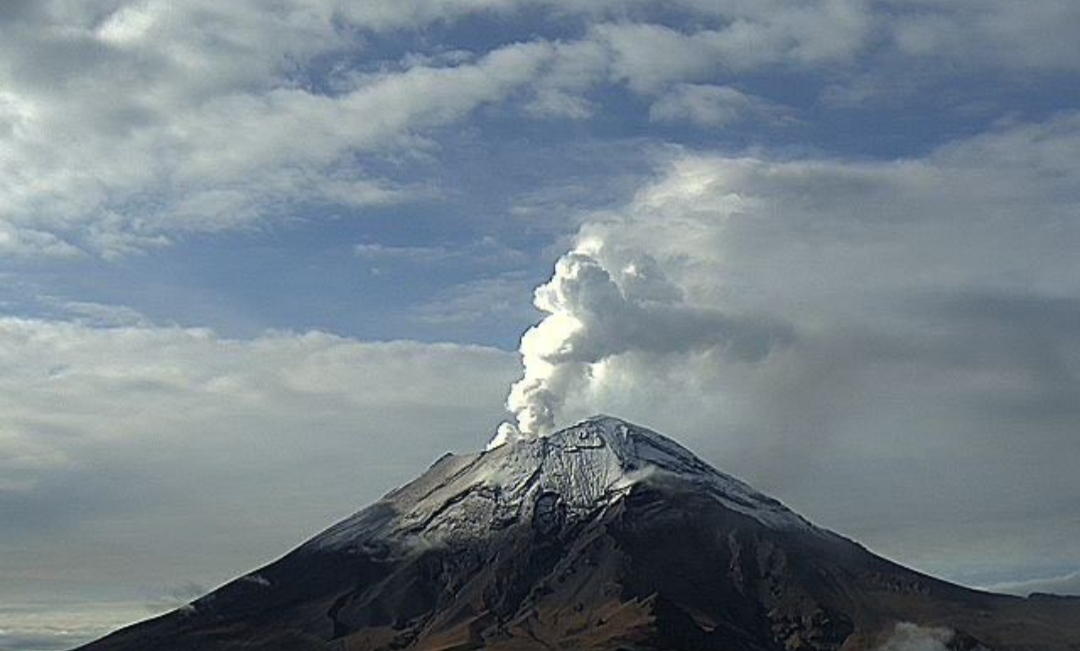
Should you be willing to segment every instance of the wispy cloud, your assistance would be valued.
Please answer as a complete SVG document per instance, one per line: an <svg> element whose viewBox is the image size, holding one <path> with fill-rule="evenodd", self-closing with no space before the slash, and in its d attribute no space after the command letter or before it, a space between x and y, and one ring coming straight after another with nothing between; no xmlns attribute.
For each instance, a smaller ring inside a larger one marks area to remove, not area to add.
<svg viewBox="0 0 1080 651"><path fill-rule="evenodd" d="M685 120L706 127L723 127L745 120L781 120L791 112L778 105L744 93L732 87L704 84L679 84L655 100L649 110L650 120L661 122L675 122Z"/></svg>

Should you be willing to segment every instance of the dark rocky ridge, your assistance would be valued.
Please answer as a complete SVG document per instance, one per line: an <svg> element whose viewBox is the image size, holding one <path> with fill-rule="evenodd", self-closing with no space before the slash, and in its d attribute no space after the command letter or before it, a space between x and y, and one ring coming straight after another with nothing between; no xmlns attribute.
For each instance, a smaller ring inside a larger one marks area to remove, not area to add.
<svg viewBox="0 0 1080 651"><path fill-rule="evenodd" d="M965 651L982 647L999 651L1080 651L1080 599L1013 598L970 590L898 566L837 535L815 527L778 503L708 466L668 438L615 419L600 416L541 440L514 443L480 454L443 457L422 476L277 561L177 611L128 628L81 648L90 651L207 651L245 649L362 651L380 649L656 649L752 651L870 649L884 642L899 621L952 629L950 648Z"/></svg>

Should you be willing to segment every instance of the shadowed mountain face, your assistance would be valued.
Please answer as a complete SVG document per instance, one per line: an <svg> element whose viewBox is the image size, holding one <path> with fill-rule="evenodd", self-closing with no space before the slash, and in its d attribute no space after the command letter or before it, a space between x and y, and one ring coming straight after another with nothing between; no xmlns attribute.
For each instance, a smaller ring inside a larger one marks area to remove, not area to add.
<svg viewBox="0 0 1080 651"><path fill-rule="evenodd" d="M323 533L281 559L167 615L125 629L84 647L86 651L334 650L419 649L716 650L739 651L905 649L892 639L898 623L912 623L934 632L918 649L1080 651L1080 599L1039 597L1025 599L977 592L937 580L879 558L855 543L810 524L778 502L717 471L668 438L616 419L600 416L539 440L509 443L480 454L443 457L419 478Z"/></svg>

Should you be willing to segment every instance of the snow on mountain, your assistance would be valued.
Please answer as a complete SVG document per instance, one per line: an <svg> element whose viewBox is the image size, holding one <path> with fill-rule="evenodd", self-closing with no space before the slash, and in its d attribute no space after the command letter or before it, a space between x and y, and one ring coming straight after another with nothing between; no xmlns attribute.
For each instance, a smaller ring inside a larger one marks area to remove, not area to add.
<svg viewBox="0 0 1080 651"><path fill-rule="evenodd" d="M898 632L933 631L935 648L974 651L1080 651L1080 603L1070 598L1000 596L950 584L878 557L856 543L812 525L776 501L719 472L667 437L614 418L598 416L546 437L512 441L477 454L444 456L421 476L281 558L172 613L117 632L85 647L86 651L281 651L356 651L486 649L497 651L672 649L771 651L864 651L887 648Z"/></svg>
<svg viewBox="0 0 1080 651"><path fill-rule="evenodd" d="M514 440L476 454L444 456L418 479L394 491L376 503L325 531L304 546L312 549L369 551L380 548L386 553L401 553L435 544L481 538L526 518L537 520L581 517L611 505L638 483L683 482L712 497L728 509L751 517L773 529L795 528L822 532L794 512L744 483L711 467L674 441L655 432L612 417L597 416L550 435L528 440Z"/></svg>

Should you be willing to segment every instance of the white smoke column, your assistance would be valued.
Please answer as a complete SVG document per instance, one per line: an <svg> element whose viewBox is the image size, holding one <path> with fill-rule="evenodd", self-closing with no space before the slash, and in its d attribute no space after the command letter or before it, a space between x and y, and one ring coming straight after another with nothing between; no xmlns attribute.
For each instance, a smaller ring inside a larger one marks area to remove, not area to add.
<svg viewBox="0 0 1080 651"><path fill-rule="evenodd" d="M777 343L792 340L790 328L766 318L737 318L687 304L682 291L665 277L655 260L643 253L616 250L595 239L587 239L559 259L550 281L535 290L534 304L549 315L523 335L520 346L525 376L511 387L506 406L515 416L517 424L504 423L488 447L495 447L515 438L532 438L553 432L569 392L590 376L590 366L627 351L667 354L719 347L732 359L759 360Z"/></svg>

